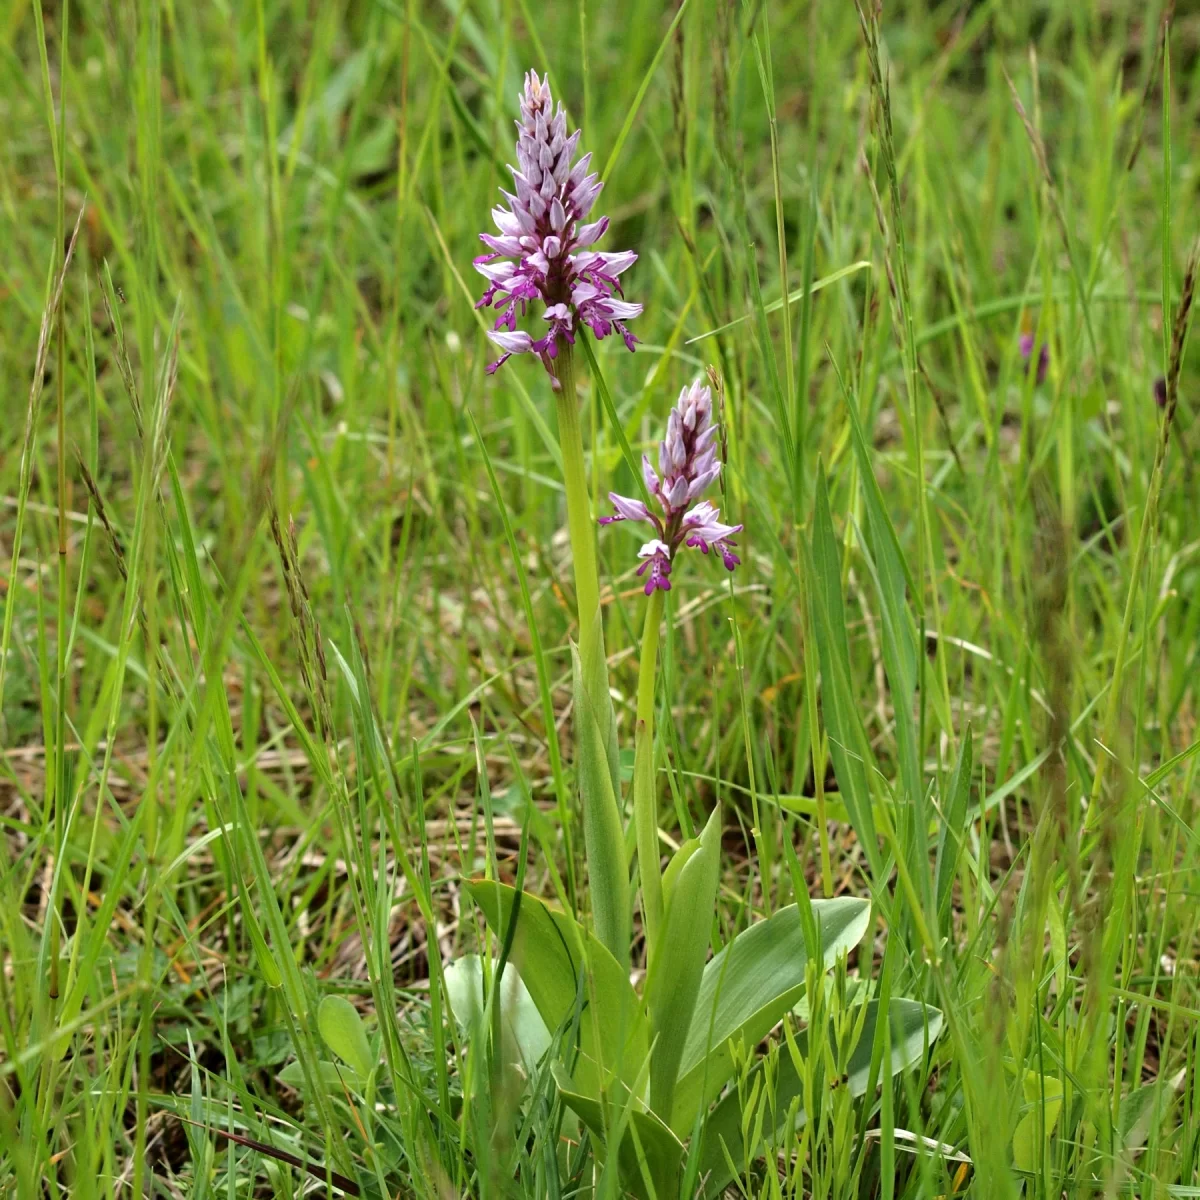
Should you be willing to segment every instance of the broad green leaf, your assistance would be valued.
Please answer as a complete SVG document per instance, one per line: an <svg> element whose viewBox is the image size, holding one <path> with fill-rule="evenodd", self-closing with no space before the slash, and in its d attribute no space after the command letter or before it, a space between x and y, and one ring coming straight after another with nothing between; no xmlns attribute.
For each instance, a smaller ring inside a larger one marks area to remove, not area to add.
<svg viewBox="0 0 1200 1200"><path fill-rule="evenodd" d="M329 995L323 999L318 1009L318 1027L322 1038L328 1047L362 1079L367 1079L371 1073L373 1061L369 1040L361 1017L349 1000L339 995Z"/></svg>
<svg viewBox="0 0 1200 1200"><path fill-rule="evenodd" d="M656 1198L676 1197L685 1151L683 1145L667 1125L645 1108L627 1088L618 1086L617 1095L608 1101L581 1093L561 1064L555 1063L551 1067L563 1099L589 1129L606 1152L612 1141L619 1141L618 1169L623 1187L636 1196L649 1196L641 1166L644 1161Z"/></svg>
<svg viewBox="0 0 1200 1200"><path fill-rule="evenodd" d="M577 752L576 771L580 791L593 920L597 935L619 964L628 961L630 908L628 879L623 830L614 782L619 767L610 752L616 745L610 746L592 702L592 691L586 686L583 666L578 648L572 645ZM606 728L613 729L610 718Z"/></svg>
<svg viewBox="0 0 1200 1200"><path fill-rule="evenodd" d="M568 1031L578 1014L580 1050L598 1069L576 1068L575 1081L583 1093L598 1095L602 1082L615 1075L630 1085L647 1061L649 1046L646 1018L626 973L596 937L584 931L569 914L532 895L489 880L472 880L466 885L495 935L504 940L515 917L509 960L516 968L550 1034L562 1028ZM570 1057L571 1041L564 1042L564 1052Z"/></svg>
<svg viewBox="0 0 1200 1200"><path fill-rule="evenodd" d="M700 1178L707 1178L705 1197L717 1198L733 1178L727 1159L738 1165L763 1153L765 1139L745 1148L742 1131L743 1123L737 1091L732 1091L716 1106L703 1129L700 1153ZM891 1025L891 1057L884 1076L890 1077L917 1064L940 1033L944 1018L939 1010L908 999L892 999L888 1008ZM850 1057L845 1085L852 1097L862 1097L868 1084L879 1002L870 1001L859 1039ZM773 1108L765 1097L767 1115L774 1113L780 1123L774 1135L779 1137L791 1101L802 1093L802 1084L789 1054L779 1054L775 1072L775 1094ZM753 1071L745 1093L752 1094L754 1079L764 1075L761 1062ZM802 1032L795 1037L802 1054L807 1054L807 1037ZM807 1118L802 1108L797 1112L796 1127L802 1126Z"/></svg>
<svg viewBox="0 0 1200 1200"><path fill-rule="evenodd" d="M1062 1082L1053 1076L1042 1076L1034 1071L1027 1071L1022 1085L1028 1109L1018 1122L1013 1138L1014 1167L1023 1172L1037 1173L1043 1143L1052 1133L1056 1125L1062 1105Z"/></svg>
<svg viewBox="0 0 1200 1200"><path fill-rule="evenodd" d="M361 1093L363 1089L363 1081L357 1072L347 1067L340 1067L330 1060L318 1060L317 1065L319 1079L329 1094L337 1096L342 1095L343 1084L352 1091ZM297 1090L303 1090L306 1085L302 1065L297 1061L292 1061L276 1075L277 1081Z"/></svg>
<svg viewBox="0 0 1200 1200"><path fill-rule="evenodd" d="M795 1005L804 991L808 954L798 907L792 904L742 932L706 965L683 1052L670 1124L680 1136L690 1130L698 1111L715 1098L734 1071L731 1042L753 1047ZM825 968L831 967L840 954L858 944L866 933L870 917L870 902L855 897L811 901L814 918L818 925Z"/></svg>
<svg viewBox="0 0 1200 1200"><path fill-rule="evenodd" d="M499 987L506 1062L520 1064L527 1078L532 1076L553 1039L514 964L510 961L506 963ZM479 956L471 954L455 960L446 966L444 973L447 997L456 1020L467 1033L473 1033L482 1021L485 1009L482 965Z"/></svg>
<svg viewBox="0 0 1200 1200"><path fill-rule="evenodd" d="M684 867L690 858L700 847L700 837L695 837L684 841L672 857L663 873L662 882L664 906L669 904L675 883Z"/></svg>
<svg viewBox="0 0 1200 1200"><path fill-rule="evenodd" d="M1065 924L1063 907L1057 895L1052 894L1047 897L1046 916L1052 957L1051 964L1057 977L1060 994L1065 994L1068 984L1070 965L1067 933Z"/></svg>
<svg viewBox="0 0 1200 1200"><path fill-rule="evenodd" d="M665 1120L670 1118L676 1081L701 982L709 943L719 880L721 823L719 806L713 810L696 847L690 852L670 887L664 913L663 929L648 970L645 995L650 1014L652 1047L650 1081L651 1109Z"/></svg>
<svg viewBox="0 0 1200 1200"><path fill-rule="evenodd" d="M1187 1076L1186 1070L1181 1070L1172 1078L1153 1082L1135 1089L1121 1100L1118 1135L1120 1147L1127 1155L1142 1148L1154 1121L1164 1121L1172 1101L1172 1095L1180 1089ZM1155 1112L1155 1100L1160 1091L1162 1095L1161 1106Z"/></svg>
<svg viewBox="0 0 1200 1200"><path fill-rule="evenodd" d="M821 704L839 791L876 879L883 877L883 864L876 834L866 762L860 751L868 748L851 682L850 658L841 580L841 556L832 526L826 479L823 470L819 477L813 522L811 556L812 560L810 599L821 673Z"/></svg>

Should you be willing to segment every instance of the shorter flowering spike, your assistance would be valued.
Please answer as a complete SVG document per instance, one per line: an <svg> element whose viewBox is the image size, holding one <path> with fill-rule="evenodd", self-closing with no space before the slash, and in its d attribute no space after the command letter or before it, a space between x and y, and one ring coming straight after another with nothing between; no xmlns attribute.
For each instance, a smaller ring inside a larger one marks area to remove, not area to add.
<svg viewBox="0 0 1200 1200"><path fill-rule="evenodd" d="M599 340L617 331L631 352L637 342L624 323L642 313L643 305L625 300L618 277L637 260L634 252L603 253L590 249L606 232L610 220L605 216L584 224L603 186L596 173L589 173L590 152L571 167L581 132L566 135L566 115L560 102L556 110L548 83L531 70L526 76L517 124L516 167L510 167L516 194L502 191L508 207L498 206L491 213L499 234L480 234L490 253L475 258L474 265L489 283L476 308L493 305L499 313L489 336L505 353L487 368L492 373L514 353L538 353L557 386L554 364L562 341L572 345L579 322L588 326ZM550 330L543 338L515 341L517 316L525 316L529 303L543 302Z"/></svg>
<svg viewBox="0 0 1200 1200"><path fill-rule="evenodd" d="M658 536L643 545L638 556L645 560L636 574L646 575L645 592L649 597L655 589L669 590L672 564L680 546L699 549L705 555L714 550L730 572L740 564L733 538L744 526L721 523L719 509L707 499L692 504L719 475L723 466L718 455L717 428L712 419L711 390L698 381L683 389L668 418L667 433L659 447L657 472L648 454L642 460L643 479L648 493L657 501L661 516L640 500L609 493L615 514L598 518L601 525L634 520L652 525Z"/></svg>

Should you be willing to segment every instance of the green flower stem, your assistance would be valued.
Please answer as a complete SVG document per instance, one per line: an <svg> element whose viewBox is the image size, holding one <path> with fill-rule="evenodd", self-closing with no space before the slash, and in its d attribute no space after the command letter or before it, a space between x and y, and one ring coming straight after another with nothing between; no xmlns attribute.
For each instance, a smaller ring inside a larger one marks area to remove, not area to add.
<svg viewBox="0 0 1200 1200"><path fill-rule="evenodd" d="M641 888L641 902L648 963L656 944L663 913L654 764L654 710L657 652L663 609L663 592L655 588L647 603L639 666L633 785L633 809Z"/></svg>
<svg viewBox="0 0 1200 1200"><path fill-rule="evenodd" d="M572 349L562 348L555 363L560 386L555 398L566 495L579 620L575 717L577 781L579 785L591 904L596 933L620 964L628 964L630 915L629 878L619 801L620 787L614 716L609 688L600 606L595 536L579 418Z"/></svg>
<svg viewBox="0 0 1200 1200"><path fill-rule="evenodd" d="M567 505L569 535L571 544L579 619L579 645L583 648L590 646L594 624L599 620L599 588L594 529L591 518L590 501L579 416L572 347L564 346L555 361L561 387L556 393L558 433L562 456Z"/></svg>
<svg viewBox="0 0 1200 1200"><path fill-rule="evenodd" d="M653 725L657 655L660 628L663 612L663 591L656 589L650 595L647 605L639 666L637 698L637 719L639 727L643 725L652 735Z"/></svg>

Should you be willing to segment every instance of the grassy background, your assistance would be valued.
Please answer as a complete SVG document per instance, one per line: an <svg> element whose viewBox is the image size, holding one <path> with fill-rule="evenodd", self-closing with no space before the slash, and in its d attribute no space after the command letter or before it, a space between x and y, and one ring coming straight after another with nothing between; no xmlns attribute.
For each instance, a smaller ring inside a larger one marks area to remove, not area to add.
<svg viewBox="0 0 1200 1200"><path fill-rule="evenodd" d="M0 582L5 606L0 671L0 1194L298 1195L305 1176L204 1130L218 1125L343 1170L370 1139L378 1185L426 1194L497 1193L471 1148L469 1062L445 1013L440 966L480 936L458 878L484 866L512 879L528 828L527 887L580 883L567 734L572 586L547 378L528 360L488 377L471 260L508 161L521 71L544 66L604 174L609 246L639 251L626 291L645 304L636 355L606 341L596 355L634 452L652 444L677 390L710 362L723 373L729 450L725 512L748 527L734 581L695 555L670 595L659 713L664 831L676 840L723 803L727 854L715 937L790 901L789 843L814 892L876 894L878 922L851 975L944 1007L949 1026L921 1069L857 1108L827 1098L782 1194L1200 1194L1196 771L1200 598L1194 375L1185 364L1166 458L1153 383L1166 373L1195 220L1200 21L1181 4L1162 70L1159 4L888 3L882 25L891 135L853 5L689 1L678 20L649 0L533 6L518 0L45 4L0 7ZM336 1093L308 1106L278 1075L292 1060L316 1070L315 1002L329 991L356 997L403 1086L363 1131ZM641 606L633 534L620 526L599 535L613 688L629 742ZM838 557L819 559L818 588L844 602L849 725L829 721L830 672L820 681L805 554L824 475ZM887 858L924 813L946 839L956 883L932 927ZM874 865L850 827L829 758L845 728L876 804L899 832ZM879 576L851 410L906 562L907 598ZM595 380L584 388L595 496L632 483ZM884 666L897 643L897 602L924 637L918 708L898 713ZM532 1140L516 1171L526 1194L570 1192ZM787 289L865 261L807 302L765 311ZM54 333L53 284L77 211L83 214ZM514 560L470 417L478 423L520 555ZM1050 349L1044 383L1021 363L1022 331Z"/></svg>

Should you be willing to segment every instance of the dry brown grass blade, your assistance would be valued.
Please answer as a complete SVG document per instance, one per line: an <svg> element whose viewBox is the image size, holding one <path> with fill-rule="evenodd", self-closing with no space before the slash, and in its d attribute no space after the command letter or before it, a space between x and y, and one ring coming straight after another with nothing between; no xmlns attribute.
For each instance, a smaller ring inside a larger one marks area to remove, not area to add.
<svg viewBox="0 0 1200 1200"><path fill-rule="evenodd" d="M1132 172L1144 141L1145 116L1154 87L1160 77L1165 54L1169 28L1174 16L1175 0L1169 0L1161 16L1158 41L1154 60L1144 88L1138 111L1139 115L1137 130L1126 165L1126 173Z"/></svg>
<svg viewBox="0 0 1200 1200"><path fill-rule="evenodd" d="M275 1148L270 1145L216 1126L206 1125L176 1113L177 1120L207 1131L303 1171L322 1181L327 1181L348 1195L361 1196L361 1190L358 1184L337 1172Z"/></svg>

